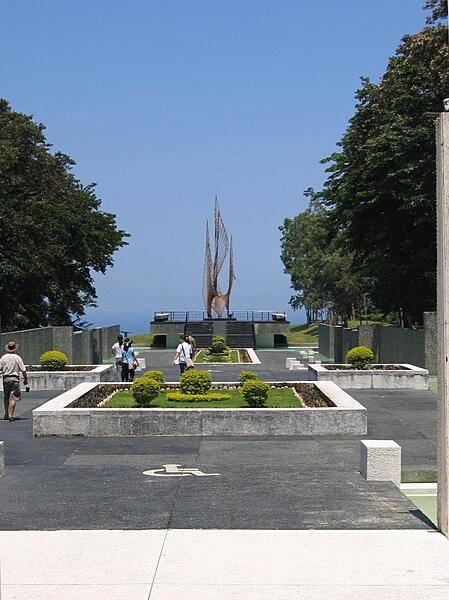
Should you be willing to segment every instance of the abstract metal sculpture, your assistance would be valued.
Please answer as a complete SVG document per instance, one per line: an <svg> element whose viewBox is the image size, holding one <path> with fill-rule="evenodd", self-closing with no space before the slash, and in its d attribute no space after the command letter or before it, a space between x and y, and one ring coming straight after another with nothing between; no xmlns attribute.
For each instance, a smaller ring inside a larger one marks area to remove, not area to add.
<svg viewBox="0 0 449 600"><path fill-rule="evenodd" d="M212 309L220 319L226 308L228 318L229 316L230 294L235 277L234 273L232 236L229 237L223 223L217 198L215 198L214 221L215 228L214 237L214 255L212 260L210 239L208 223L206 223L206 243L203 282L203 295L205 308L209 318L212 318ZM229 269L227 287L226 293L222 293L219 282L219 275L229 254Z"/></svg>

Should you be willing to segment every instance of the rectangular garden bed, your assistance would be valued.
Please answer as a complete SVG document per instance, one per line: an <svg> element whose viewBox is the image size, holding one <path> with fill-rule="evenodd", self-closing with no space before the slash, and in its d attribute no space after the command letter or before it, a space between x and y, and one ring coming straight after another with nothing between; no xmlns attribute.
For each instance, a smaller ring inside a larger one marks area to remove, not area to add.
<svg viewBox="0 0 449 600"><path fill-rule="evenodd" d="M68 390L83 382L98 382L111 381L115 367L112 363L105 365L67 365L65 371L43 371L39 365L33 366L28 371L28 379L31 390L52 390L61 391ZM0 389L2 389L1 377L0 379Z"/></svg>
<svg viewBox="0 0 449 600"><path fill-rule="evenodd" d="M358 370L347 364L321 365L308 364L309 381L333 381L341 387L351 389L365 389L369 388L378 389L428 389L428 370L412 365L407 364L377 365L372 365L370 369L362 370Z"/></svg>
<svg viewBox="0 0 449 600"><path fill-rule="evenodd" d="M218 435L241 436L292 435L365 435L367 431L366 409L353 398L332 382L278 382L269 384L276 387L292 386L307 406L295 408L99 408L98 406L115 391L129 388L129 384L109 383L100 384L83 383L53 399L33 411L33 436L80 436L105 437L128 436L213 436ZM239 387L239 383L219 383L212 386L219 389L232 385ZM174 388L179 384L169 383L165 387Z"/></svg>

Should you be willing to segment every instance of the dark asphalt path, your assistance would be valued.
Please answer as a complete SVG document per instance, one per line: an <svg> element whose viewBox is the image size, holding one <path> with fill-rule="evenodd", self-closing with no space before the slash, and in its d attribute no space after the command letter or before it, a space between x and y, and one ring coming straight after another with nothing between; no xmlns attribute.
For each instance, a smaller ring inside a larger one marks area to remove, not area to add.
<svg viewBox="0 0 449 600"><path fill-rule="evenodd" d="M288 357L294 357L299 359L299 349L292 350L258 350L256 351L262 364L236 364L216 365L198 364L196 368L210 371L212 375L212 380L216 382L221 381L237 381L240 373L244 370L250 370L255 372L263 379L269 381L288 381L307 380L308 374L306 369L299 371L292 371L285 368L285 359ZM179 367L171 365L174 354L174 350L152 350L148 352L140 352L139 356L146 358L146 369L155 369L162 370L165 374L167 381L175 381L179 379Z"/></svg>
<svg viewBox="0 0 449 600"><path fill-rule="evenodd" d="M249 438L31 438L31 410L57 393L35 392L24 396L18 408L19 420L12 423L0 421L0 439L5 441L7 476L0 481L0 529L141 529L154 528L293 529L427 528L431 523L390 483L367 482L358 474L360 438L299 438L295 437ZM435 417L435 396L427 392L380 392L368 390L354 392L354 396L368 408L369 437L394 439L403 446L405 465L409 468L434 467ZM206 473L220 473L219 477L185 477L169 479L144 475L142 471L160 468L165 463L198 468Z"/></svg>

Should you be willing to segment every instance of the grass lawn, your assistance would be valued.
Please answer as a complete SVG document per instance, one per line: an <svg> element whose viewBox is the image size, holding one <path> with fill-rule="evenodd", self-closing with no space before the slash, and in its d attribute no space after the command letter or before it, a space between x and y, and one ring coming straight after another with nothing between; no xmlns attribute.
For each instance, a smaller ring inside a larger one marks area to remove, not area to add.
<svg viewBox="0 0 449 600"><path fill-rule="evenodd" d="M210 402L202 402L190 403L167 401L165 392L161 392L156 399L151 402L151 406L163 408L244 408L248 406L240 391L236 390L222 390L231 395L231 399L226 401ZM291 389L270 389L267 402L267 407L276 408L300 408L304 406L299 402ZM130 391L121 391L115 393L104 408L137 408L136 403Z"/></svg>
<svg viewBox="0 0 449 600"><path fill-rule="evenodd" d="M304 324L300 325L292 326L289 333L286 334L288 344L291 345L303 344L318 345L318 323L313 323L311 324Z"/></svg>
<svg viewBox="0 0 449 600"><path fill-rule="evenodd" d="M141 334L131 335L131 339L133 340L134 346L145 347L151 347L153 340L154 336L153 334L145 333L139 333Z"/></svg>
<svg viewBox="0 0 449 600"><path fill-rule="evenodd" d="M195 362L199 363L199 364L215 362L214 358L208 354L208 350L200 350L195 359ZM230 359L226 363L236 363L241 362L238 350L231 350Z"/></svg>

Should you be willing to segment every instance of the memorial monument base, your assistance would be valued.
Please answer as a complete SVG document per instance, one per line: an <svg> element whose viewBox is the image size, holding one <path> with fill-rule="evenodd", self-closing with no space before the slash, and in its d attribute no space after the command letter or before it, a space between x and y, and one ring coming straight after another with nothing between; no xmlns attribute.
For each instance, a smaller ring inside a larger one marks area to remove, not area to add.
<svg viewBox="0 0 449 600"><path fill-rule="evenodd" d="M191 334L196 340L198 348L206 348L211 346L213 336L223 336L228 346L232 348L272 348L286 346L287 344L285 335L290 331L290 324L284 312L260 311L240 311L233 313L227 318L209 318L199 311L179 312L156 312L150 324L150 332L154 335L153 348L176 348L179 342L180 335Z"/></svg>

